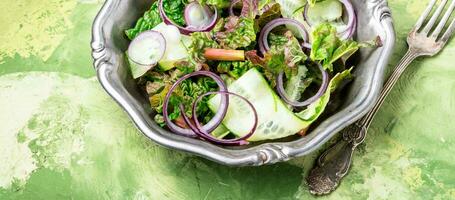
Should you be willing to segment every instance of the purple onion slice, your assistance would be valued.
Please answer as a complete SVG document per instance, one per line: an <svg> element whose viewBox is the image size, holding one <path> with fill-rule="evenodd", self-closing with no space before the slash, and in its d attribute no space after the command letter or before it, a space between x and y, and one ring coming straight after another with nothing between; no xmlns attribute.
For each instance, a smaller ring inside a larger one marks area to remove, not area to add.
<svg viewBox="0 0 455 200"><path fill-rule="evenodd" d="M229 8L229 12L230 16L235 16L234 9L234 8L237 4L242 3L242 0L232 0Z"/></svg>
<svg viewBox="0 0 455 200"><path fill-rule="evenodd" d="M284 72L282 72L278 75L277 80L277 91L281 98L288 104L295 107L303 107L309 105L314 102L318 100L326 91L328 87L329 83L329 76L327 72L323 69L322 65L318 63L318 67L322 74L322 81L321 85L319 89L315 95L301 102L293 101L289 99L284 88L284 82L283 80Z"/></svg>
<svg viewBox="0 0 455 200"><path fill-rule="evenodd" d="M186 24L187 24L187 28L193 28L198 29L203 28L207 26L212 22L212 18L213 14L209 7L207 6L203 6L196 1L194 1L186 5L184 12L184 16Z"/></svg>
<svg viewBox="0 0 455 200"><path fill-rule="evenodd" d="M190 121L185 114L183 117L188 126L200 137L206 140L217 144L228 145L244 145L248 144L247 139L253 135L256 130L258 123L258 115L256 110L252 103L247 99L237 94L225 91L218 91L214 92L209 92L202 95L197 98L193 104L192 117L194 124ZM200 123L197 117L197 113L196 112L198 103L206 96L214 94L232 95L237 97L241 99L247 103L251 108L253 112L255 120L253 126L249 132L245 135L239 138L233 139L218 139L211 135L209 131L204 130L203 126ZM184 110L183 105L180 105L181 112Z"/></svg>
<svg viewBox="0 0 455 200"><path fill-rule="evenodd" d="M217 22L218 18L217 8L212 9L215 11L211 17L212 18L210 22L206 25L202 27L195 27L189 26L183 27L179 25L174 22L169 18L164 10L163 5L163 1L165 0L159 0L159 5L158 7L160 14L161 17L164 22L165 23L169 25L173 25L177 27L182 34L189 35L190 33L197 32L206 32L212 30L215 26Z"/></svg>
<svg viewBox="0 0 455 200"><path fill-rule="evenodd" d="M264 26L261 31L259 37L259 42L258 40L259 45L259 49L263 55L270 50L270 47L268 43L268 37L271 31L275 28L282 25L290 25L296 27L299 32L299 33L304 41L303 46L306 47L310 46L308 43L309 39L308 34L303 24L302 24L296 20L287 18L279 18L271 21Z"/></svg>
<svg viewBox="0 0 455 200"><path fill-rule="evenodd" d="M169 129L175 133L186 136L195 137L197 136L192 129L188 129L182 128L178 126L169 119L168 113L169 101L171 96L173 92L178 86L182 82L187 79L196 76L206 76L211 78L215 81L219 88L219 92L227 92L227 88L222 79L217 75L212 72L206 71L197 71L186 75L177 80L172 86L169 90L165 97L163 105L163 114L164 120ZM224 118L226 114L228 106L229 100L227 95L221 95L221 102L218 111L212 119L205 125L200 129L209 132L210 132L217 128Z"/></svg>

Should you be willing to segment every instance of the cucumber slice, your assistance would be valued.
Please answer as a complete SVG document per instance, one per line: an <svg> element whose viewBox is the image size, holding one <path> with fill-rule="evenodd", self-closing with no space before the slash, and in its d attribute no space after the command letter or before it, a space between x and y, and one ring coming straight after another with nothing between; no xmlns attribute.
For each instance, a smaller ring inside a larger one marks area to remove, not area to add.
<svg viewBox="0 0 455 200"><path fill-rule="evenodd" d="M316 3L313 7L309 7L307 15L309 23L313 24L314 23L330 22L341 18L342 17L343 7L340 1L338 0L327 0L320 2Z"/></svg>
<svg viewBox="0 0 455 200"><path fill-rule="evenodd" d="M217 138L220 139L224 138L226 136L230 133L229 129L228 129L222 124L220 124L216 129L212 131L211 135L212 135Z"/></svg>
<svg viewBox="0 0 455 200"><path fill-rule="evenodd" d="M253 136L248 139L250 141L256 141L281 138L291 135L293 135L311 124L300 119L290 111L270 87L260 72L253 68L247 72L237 80L227 87L229 91L240 95L248 99L255 106L258 116L258 126ZM235 97L230 99L230 102L226 116L223 121L223 125L227 127L232 133L240 137L249 132L252 126L254 118L251 110L246 103ZM208 104L210 109L215 113L219 107L220 95L217 95L209 100Z"/></svg>
<svg viewBox="0 0 455 200"><path fill-rule="evenodd" d="M175 62L186 60L188 56L187 45L188 45L188 41L191 42L191 40L189 36L182 36L180 41L177 43L171 43L168 45L169 47L162 59L158 62L160 68L165 71L169 70L175 67Z"/></svg>
<svg viewBox="0 0 455 200"><path fill-rule="evenodd" d="M308 23L315 27L320 24L325 22L329 22L339 31L346 27L346 26L342 21L343 10L343 6L341 2L338 0L327 0L319 2L318 2L313 6L308 8L306 15Z"/></svg>
<svg viewBox="0 0 455 200"><path fill-rule="evenodd" d="M188 53L187 48L190 45L191 41L190 37L185 35L181 35L177 27L170 25L166 25L165 23L161 23L152 29L153 30L162 33L166 41L167 47L164 55L162 59L158 63L160 68L165 71L172 69L175 65L175 63L184 60L188 57Z"/></svg>
<svg viewBox="0 0 455 200"><path fill-rule="evenodd" d="M352 68L344 71L335 75L330 82L328 89L324 95L317 101L308 106L306 109L298 113L292 113L270 87L262 75L257 70L253 68L246 73L236 81L228 86L228 90L243 96L249 100L254 106L258 115L258 126L256 131L251 138L247 139L250 141L256 141L281 138L296 134L298 132L309 127L324 111L329 101L331 94L339 86L342 81L351 77L351 72ZM248 105L239 99L231 98L226 116L223 121L223 125L231 131L235 135L240 137L247 133L251 128L254 119L253 114ZM211 110L216 112L219 106L220 98L219 94L209 100L208 105Z"/></svg>
<svg viewBox="0 0 455 200"><path fill-rule="evenodd" d="M156 31L151 30L140 33L136 38L135 37L130 44L127 51L127 55L133 77L134 78L138 78L143 75L149 70L156 65L158 61L162 58L165 52L166 48L166 42L164 36L160 33Z"/></svg>

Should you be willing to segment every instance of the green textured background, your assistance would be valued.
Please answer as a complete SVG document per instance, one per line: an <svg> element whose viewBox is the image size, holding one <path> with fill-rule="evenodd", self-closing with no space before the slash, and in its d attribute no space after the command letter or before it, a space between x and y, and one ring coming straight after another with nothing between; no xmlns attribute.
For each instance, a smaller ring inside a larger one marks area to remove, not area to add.
<svg viewBox="0 0 455 200"><path fill-rule="evenodd" d="M109 98L98 84L93 70L89 44L92 20L103 3L99 0L0 0L0 7L0 152L0 199L214 199L312 199L304 179L314 160L314 155L270 166L237 168L230 168L193 156L159 147L141 135L135 128L124 112ZM352 171L335 193L322 199L455 199L455 88L455 43L451 42L443 53L434 58L415 61L395 88L374 121L365 144L356 152ZM398 37L391 65L395 64L405 51L405 36L426 4L427 0L392 0L388 2L392 8Z"/></svg>

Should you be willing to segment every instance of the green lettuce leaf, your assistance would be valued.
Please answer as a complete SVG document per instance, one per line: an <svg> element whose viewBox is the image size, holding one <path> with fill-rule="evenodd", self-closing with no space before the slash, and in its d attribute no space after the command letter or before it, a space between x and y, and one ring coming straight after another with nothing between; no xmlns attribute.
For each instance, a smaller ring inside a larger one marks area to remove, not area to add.
<svg viewBox="0 0 455 200"><path fill-rule="evenodd" d="M241 17L231 16L226 19L225 24L225 31L216 33L216 39L220 44L222 48L228 49L232 49L245 48L249 46L256 41L256 35L255 22L253 18Z"/></svg>
<svg viewBox="0 0 455 200"><path fill-rule="evenodd" d="M150 9L144 13L143 17L139 18L134 27L125 31L126 36L131 40L135 38L138 34L144 31L149 30L153 28L162 22L162 20L159 13L158 6L158 1L157 1L152 4L152 5Z"/></svg>
<svg viewBox="0 0 455 200"><path fill-rule="evenodd" d="M241 17L250 18L254 19L258 13L258 0L242 0L243 5L242 8L241 13Z"/></svg>
<svg viewBox="0 0 455 200"><path fill-rule="evenodd" d="M267 5L273 1L274 2L273 0L259 0L258 3L258 10L260 11L264 9ZM261 15L262 15L262 13L258 13Z"/></svg>
<svg viewBox="0 0 455 200"><path fill-rule="evenodd" d="M274 33L270 33L268 37L268 41L270 46L284 46L288 41L288 39L283 35L278 35Z"/></svg>
<svg viewBox="0 0 455 200"><path fill-rule="evenodd" d="M292 76L286 81L286 85L285 89L288 99L292 101L298 101L301 99L302 95L312 82L313 78L308 77L308 68L303 65L299 65L298 67L297 74Z"/></svg>
<svg viewBox="0 0 455 200"><path fill-rule="evenodd" d="M327 90L321 98L315 102L311 104L304 110L295 114L301 119L310 123L314 122L323 112L325 109L330 99L331 93L335 91L344 80L351 78L351 74L352 68L351 68L335 75L331 80L330 82Z"/></svg>
<svg viewBox="0 0 455 200"><path fill-rule="evenodd" d="M342 43L338 48L337 47L333 53L332 57L329 62L329 63L333 63L339 59L343 59L343 63L344 62L356 52L358 51L361 46L360 46L358 42L352 40L348 40L344 42L342 42Z"/></svg>
<svg viewBox="0 0 455 200"><path fill-rule="evenodd" d="M149 10L145 12L143 16L139 18L134 27L125 31L125 35L131 40L135 38L138 34L145 31L150 30L162 22L158 7L158 1L155 1ZM185 25L184 17L184 13L185 5L187 4L187 0L167 0L163 2L163 8L169 18L177 24L182 26Z"/></svg>
<svg viewBox="0 0 455 200"><path fill-rule="evenodd" d="M284 36L285 37L279 36L277 38L278 42L273 42L269 51L265 54L263 58L258 55L256 51L247 51L245 54L246 59L250 61L255 65L260 66L262 69L263 73L273 88L276 85L275 78L280 72L285 72L286 77L291 77L297 73L297 65L307 59L306 54L302 50L298 40L294 37L291 31L287 31ZM282 43L286 40L284 44Z"/></svg>
<svg viewBox="0 0 455 200"><path fill-rule="evenodd" d="M237 61L233 62L227 61L223 61L219 63L217 67L217 72L220 73L224 74L223 73L227 74L233 78L236 79L240 78L240 77L250 69L254 67L254 65L253 63L249 61L241 62Z"/></svg>
<svg viewBox="0 0 455 200"><path fill-rule="evenodd" d="M167 16L175 23L181 26L184 26L185 24L184 15L184 11L185 7L188 2L187 0L163 0L163 8L166 13Z"/></svg>
<svg viewBox="0 0 455 200"><path fill-rule="evenodd" d="M257 20L256 20L259 27L263 27L269 22L281 16L281 8L279 4L276 3L272 5L262 13Z"/></svg>
<svg viewBox="0 0 455 200"><path fill-rule="evenodd" d="M220 32L224 30L225 22L225 21L222 17L221 20L220 18L214 28L209 32L213 35L214 35L218 32Z"/></svg>
<svg viewBox="0 0 455 200"><path fill-rule="evenodd" d="M179 105L183 103L186 115L191 116L193 102L201 95L210 91L217 91L218 87L216 83L213 79L206 77L201 77L193 79L185 79L173 93L169 101L169 116L172 121L180 117ZM164 73L152 73L147 75L148 82L146 88L149 93L149 99L151 107L157 112L158 117L155 117L155 121L160 125L164 125L164 122L162 118L164 99L172 84L180 77L193 71L182 71L178 68ZM212 114L207 105L208 97L205 97L197 106L197 112L199 117L200 115L203 123L209 122L207 121L211 119Z"/></svg>
<svg viewBox="0 0 455 200"><path fill-rule="evenodd" d="M333 63L341 58L345 61L358 50L361 46L367 46L366 43L359 44L358 42L351 40L341 40L337 35L337 31L331 24L325 23L318 26L312 33L313 41L310 57L313 61L321 62L324 68L332 72L333 70Z"/></svg>
<svg viewBox="0 0 455 200"><path fill-rule="evenodd" d="M306 60L307 58L306 54L303 52L298 40L294 37L291 31L287 31L284 36L288 41L283 45L272 45L270 51L266 53L265 58L267 62L267 66L275 75L283 71L286 73L287 77L290 77L292 71L296 72L296 65L301 62Z"/></svg>
<svg viewBox="0 0 455 200"><path fill-rule="evenodd" d="M206 77L201 77L194 80L188 79L182 82L180 86L180 90L182 91L182 96L183 101L181 103L185 104L186 112L190 117L192 108L193 102L201 95L211 91L218 91L218 86L214 80L210 78ZM206 122L211 119L211 112L207 104L209 98L205 97L197 106L197 112L198 116L200 116L204 118L203 122Z"/></svg>
<svg viewBox="0 0 455 200"><path fill-rule="evenodd" d="M308 0L308 4L311 6L314 6L316 3L324 1L326 0Z"/></svg>
<svg viewBox="0 0 455 200"><path fill-rule="evenodd" d="M283 48L284 53L285 63L289 68L296 68L296 65L306 60L307 59L307 55L303 52L302 48L299 42L292 34L292 32L288 31L285 35L288 40L288 41L284 46L284 50Z"/></svg>
<svg viewBox="0 0 455 200"><path fill-rule="evenodd" d="M218 9L222 9L227 8L230 6L231 2L230 0L196 0L202 5L207 5L214 6Z"/></svg>
<svg viewBox="0 0 455 200"><path fill-rule="evenodd" d="M214 40L212 38L212 34L209 32L195 32L190 35L191 41L191 43L188 50L190 56L189 57L189 62L194 65L200 64L205 62L206 60L204 56L203 56L205 48L219 48L219 47L218 43Z"/></svg>
<svg viewBox="0 0 455 200"><path fill-rule="evenodd" d="M258 0L243 0L242 8L241 13L239 17L235 16L230 16L225 19L224 24L224 31L220 31L215 34L216 39L223 49L231 49L246 48L250 46L255 43L258 30L255 23L255 18L258 13Z"/></svg>
<svg viewBox="0 0 455 200"><path fill-rule="evenodd" d="M379 36L378 36L374 39L369 41L363 42L358 42L351 40L347 40L343 42L342 43L334 52L331 59L330 63L333 63L338 60L341 59L344 64L355 52L356 52L361 48L369 47L370 48L381 46L382 46L382 42Z"/></svg>

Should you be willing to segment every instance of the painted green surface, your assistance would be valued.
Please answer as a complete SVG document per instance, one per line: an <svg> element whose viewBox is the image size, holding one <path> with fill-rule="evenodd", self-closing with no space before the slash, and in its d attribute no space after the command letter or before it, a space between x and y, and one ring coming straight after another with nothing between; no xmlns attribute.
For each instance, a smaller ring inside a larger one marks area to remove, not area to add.
<svg viewBox="0 0 455 200"><path fill-rule="evenodd" d="M314 160L315 154L285 163L262 167L230 168L193 156L165 149L149 141L138 132L122 110L106 95L95 79L91 64L89 41L91 23L102 2L98 0L2 0L0 4L0 41L0 148L0 199L223 199L311 199L304 178ZM455 103L455 42L452 42L439 57L416 61L395 88L376 118L371 128L366 142L355 155L353 169L337 191L323 199L455 199ZM405 35L425 6L426 1L416 0L390 0L398 35L396 48L391 64L395 64L405 50Z"/></svg>

